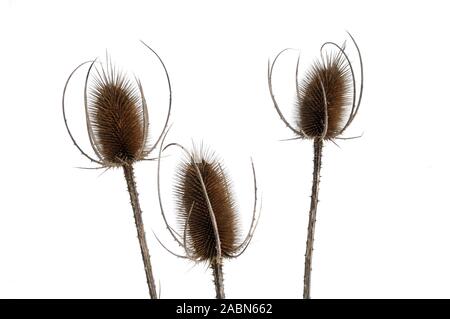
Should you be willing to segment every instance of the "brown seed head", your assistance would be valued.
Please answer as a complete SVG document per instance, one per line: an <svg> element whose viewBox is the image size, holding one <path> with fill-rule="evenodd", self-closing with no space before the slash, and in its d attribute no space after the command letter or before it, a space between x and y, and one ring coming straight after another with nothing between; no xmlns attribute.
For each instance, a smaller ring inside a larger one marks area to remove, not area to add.
<svg viewBox="0 0 450 319"><path fill-rule="evenodd" d="M177 181L175 191L178 209L178 217L182 228L182 232L186 231L186 244L193 253L195 259L210 261L218 255L216 247L217 243L212 219L209 211L208 198L214 215L220 240L221 253L222 257L232 257L237 247L238 225L235 203L232 197L229 183L222 166L213 154L208 154L200 150L196 155L195 151L190 158L180 164L177 174ZM202 181L205 188L203 189Z"/></svg>
<svg viewBox="0 0 450 319"><path fill-rule="evenodd" d="M107 64L106 71L103 67L95 74L93 86L90 89L88 108L88 113L92 130L94 144L106 164L112 166L130 164L145 157L145 147L147 140L148 124L146 121L146 110L139 82L133 82L126 78L124 74L115 70L112 65Z"/></svg>
<svg viewBox="0 0 450 319"><path fill-rule="evenodd" d="M348 111L351 94L352 80L349 69L343 54L340 52L335 54L326 56L325 61L316 61L307 73L305 78L299 85L299 95L297 104L297 127L308 137L313 138L322 137L326 139L331 139L339 135L344 125L344 119Z"/></svg>
<svg viewBox="0 0 450 319"><path fill-rule="evenodd" d="M329 55L322 61L316 61L307 73L305 78L299 85L298 91L299 93L296 112L296 122L297 126L307 137L314 138L322 137L325 139L332 139L339 135L344 125L344 118L349 110L351 98L352 79L348 65L342 53L340 52L335 54Z"/></svg>

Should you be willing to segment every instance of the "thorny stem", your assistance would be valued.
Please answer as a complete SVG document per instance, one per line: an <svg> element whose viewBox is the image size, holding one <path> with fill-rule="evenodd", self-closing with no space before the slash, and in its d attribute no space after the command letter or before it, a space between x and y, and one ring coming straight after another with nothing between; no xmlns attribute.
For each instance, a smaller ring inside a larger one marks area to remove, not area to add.
<svg viewBox="0 0 450 319"><path fill-rule="evenodd" d="M125 165L123 166L125 178L127 182L128 190L130 196L131 204L133 209L135 222L137 230L140 247L146 275L149 292L151 299L157 299L158 297L155 285L150 258L149 250L147 245L143 221L142 218L142 212L140 207L139 200L134 177L134 171L132 165Z"/></svg>
<svg viewBox="0 0 450 319"><path fill-rule="evenodd" d="M214 279L214 285L216 288L216 299L225 299L225 291L223 285L223 281L222 262L222 258L214 258L211 263L211 267L213 271Z"/></svg>
<svg viewBox="0 0 450 319"><path fill-rule="evenodd" d="M222 258L214 258L211 263L211 267L213 271L214 281L216 292L216 299L225 299L225 294L224 290L222 264Z"/></svg>
<svg viewBox="0 0 450 319"><path fill-rule="evenodd" d="M304 278L304 282L303 299L310 299L311 273L312 258L315 228L318 200L320 173L323 142L323 138L316 138L314 141L314 163L313 180L309 218L307 238L306 246L305 261Z"/></svg>

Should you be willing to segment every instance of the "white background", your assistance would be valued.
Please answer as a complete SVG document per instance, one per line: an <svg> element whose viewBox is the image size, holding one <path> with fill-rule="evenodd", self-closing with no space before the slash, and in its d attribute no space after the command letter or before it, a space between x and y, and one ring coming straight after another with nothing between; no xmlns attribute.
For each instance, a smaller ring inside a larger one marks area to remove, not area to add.
<svg viewBox="0 0 450 319"><path fill-rule="evenodd" d="M185 144L203 141L221 156L233 181L244 233L250 222L252 202L252 184L249 157L253 156L263 200L262 216L252 244L243 256L225 263L225 289L228 298L300 298L302 293L303 261L312 174L312 141L278 141L292 136L275 112L269 97L266 76L267 60L287 46L302 50L301 71L318 56L321 43L329 40L341 43L348 38L344 30L350 30L360 45L365 67L365 89L360 112L345 136L364 135L361 139L339 142L340 148L330 143L325 145L313 265L312 298L375 298L450 297L450 207L448 191L450 155L448 151L449 23L446 1L221 1L5 1L0 1L0 298L148 298L148 293L130 204L121 170L82 170L75 167L93 167L73 146L65 130L61 113L61 97L65 80L74 67L85 60L105 56L105 49L120 68L141 78L150 108L152 141L161 129L167 107L167 87L161 65L139 42L140 38L156 49L167 65L173 83L173 127L167 139ZM158 244L151 232L152 228L171 249L181 252L165 232L158 206L154 161L136 164L137 180L154 270L164 298L214 298L211 272L207 267L173 257ZM296 52L291 51L282 58L273 84L286 116L292 121ZM82 110L83 69L78 73L68 91L68 120L80 144L89 151ZM163 196L168 215L174 223L172 187L174 168L181 155L172 151L162 164ZM353 51L349 50L353 62L357 61Z"/></svg>

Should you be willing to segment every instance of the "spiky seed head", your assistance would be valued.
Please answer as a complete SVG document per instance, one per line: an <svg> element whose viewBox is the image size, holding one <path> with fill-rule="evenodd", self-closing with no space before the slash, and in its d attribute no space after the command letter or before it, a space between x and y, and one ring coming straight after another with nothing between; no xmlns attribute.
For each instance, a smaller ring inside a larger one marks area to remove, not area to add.
<svg viewBox="0 0 450 319"><path fill-rule="evenodd" d="M95 145L102 157L104 164L112 166L130 164L145 157L145 148L147 140L147 134L148 130L146 120L146 110L143 106L144 101L140 93L138 82L130 81L125 74L116 70L111 64L107 64L106 71L102 65L101 70L97 70L93 80L93 85L90 89L88 103L88 112L94 138Z"/></svg>
<svg viewBox="0 0 450 319"><path fill-rule="evenodd" d="M177 202L178 217L183 234L186 230L186 245L193 254L195 259L202 261L212 261L218 254L216 247L216 238L211 217L208 206L207 199L209 199L217 225L222 257L231 257L237 248L238 230L238 225L235 202L232 197L231 187L223 167L214 154L206 152L202 149L195 151L179 165L176 177L175 195ZM202 184L202 180L206 189L205 193Z"/></svg>
<svg viewBox="0 0 450 319"><path fill-rule="evenodd" d="M345 58L341 52L327 55L325 59L320 61L316 61L307 73L305 79L299 83L299 93L296 111L296 123L299 130L304 132L305 135L310 138L317 138L332 139L339 135L343 127L343 121L348 111L351 94L352 80L349 68Z"/></svg>

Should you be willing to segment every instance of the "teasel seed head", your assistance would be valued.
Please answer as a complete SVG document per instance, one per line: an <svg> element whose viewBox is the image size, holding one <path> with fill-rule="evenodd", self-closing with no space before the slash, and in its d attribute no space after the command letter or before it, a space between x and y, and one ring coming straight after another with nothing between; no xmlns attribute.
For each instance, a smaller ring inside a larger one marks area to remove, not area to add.
<svg viewBox="0 0 450 319"><path fill-rule="evenodd" d="M240 235L237 207L231 187L231 183L223 165L216 155L202 146L191 151L176 143L171 143L161 148L158 159L158 192L161 212L167 228L174 239L185 251L185 255L180 255L172 252L163 245L169 252L179 257L186 258L198 262L206 262L210 264L223 258L234 258L240 256L247 248L253 236L259 220L259 214L257 214L257 189L255 169L252 161L252 167L254 187L254 200L252 221L246 237L239 243ZM168 148L173 146L180 148L184 153L185 157L180 163L176 172L174 192L176 203L177 217L180 233L169 225L163 208L160 187L160 160L162 153ZM164 144L165 135L161 143Z"/></svg>
<svg viewBox="0 0 450 319"><path fill-rule="evenodd" d="M148 115L145 100L139 80L135 82L130 81L124 74L114 68L111 63L107 63L106 71L102 65L100 70L98 70L94 76L94 84L90 89L88 103L88 116L93 134L94 145L104 162L109 166L117 166L125 164L131 164L146 157L146 146L148 138Z"/></svg>
<svg viewBox="0 0 450 319"><path fill-rule="evenodd" d="M299 94L297 104L297 120L296 122L298 130L303 132L307 137L314 138L322 137L325 139L331 139L337 137L343 127L344 116L348 109L348 104L350 100L351 84L351 78L348 66L341 52L330 55L324 60L315 62L298 88Z"/></svg>
<svg viewBox="0 0 450 319"><path fill-rule="evenodd" d="M360 65L360 81L359 96L357 100L355 71L345 50L345 44L340 46L332 42L325 42L320 49L321 58L315 61L311 68L307 71L304 79L299 84L298 75L300 57L297 62L296 73L296 93L295 126L291 125L282 114L275 99L272 86L272 76L274 65L281 54L288 49L283 50L277 55L272 64L269 61L268 76L269 88L272 100L279 115L282 120L298 138L322 139L327 140L340 139L342 134L351 123L359 110L363 89L363 68L360 50L352 35L348 33L358 53ZM324 46L331 46L338 50L334 53L323 53Z"/></svg>
<svg viewBox="0 0 450 319"><path fill-rule="evenodd" d="M65 125L71 139L84 156L102 168L130 165L137 161L144 160L156 147L167 129L171 111L172 96L170 79L166 68L162 60L154 50L141 41L158 59L164 69L169 89L169 105L166 120L162 131L153 146L149 146L149 130L148 111L142 85L137 77L133 81L128 78L126 74L118 71L107 56L106 66L96 60L84 62L72 71L67 80L63 91L62 108ZM96 159L87 154L77 143L68 126L65 108L65 96L67 88L72 77L80 68L89 63L89 68L86 75L84 90L84 104L87 128L90 144L98 159ZM95 70L94 74L90 73Z"/></svg>
<svg viewBox="0 0 450 319"><path fill-rule="evenodd" d="M200 261L211 260L218 255L214 222L216 222L222 257L231 257L234 253L236 248L239 234L236 207L231 191L231 186L222 165L214 154L200 149L192 154L181 163L178 169L175 191L175 197L177 201L178 215L182 232L187 232L187 243L195 258Z"/></svg>

